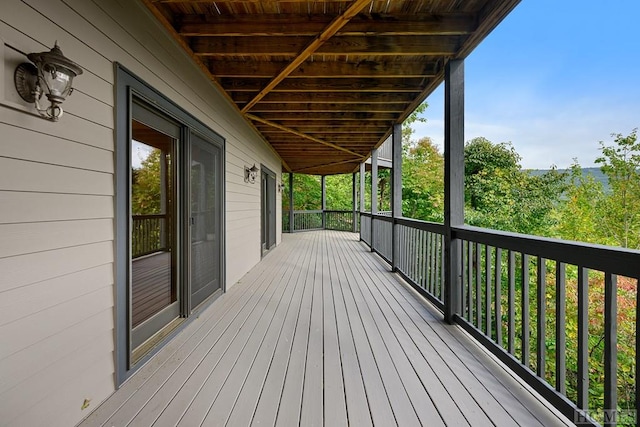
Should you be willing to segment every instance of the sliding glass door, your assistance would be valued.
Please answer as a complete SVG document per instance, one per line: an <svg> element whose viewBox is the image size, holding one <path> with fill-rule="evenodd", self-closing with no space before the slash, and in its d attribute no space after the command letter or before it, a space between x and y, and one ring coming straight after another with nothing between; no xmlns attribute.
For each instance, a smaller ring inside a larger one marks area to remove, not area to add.
<svg viewBox="0 0 640 427"><path fill-rule="evenodd" d="M222 164L220 147L143 102L133 101L132 106L130 151L130 231L129 236L130 258L129 302L130 362L136 363L160 342L198 306L221 289L222 211Z"/></svg>
<svg viewBox="0 0 640 427"><path fill-rule="evenodd" d="M180 141L180 127L166 118L138 104L134 104L131 131L130 157L131 161L131 223L130 241L131 253L130 306L131 340L133 348L138 348L174 320L180 316L180 304L181 294L177 278L176 223L177 212L176 199L176 159L177 147Z"/></svg>
<svg viewBox="0 0 640 427"><path fill-rule="evenodd" d="M221 162L220 149L196 134L192 134L191 138L190 159L190 261L191 306L196 307L216 291L220 289L221 283L219 275L220 270L221 226L221 191Z"/></svg>

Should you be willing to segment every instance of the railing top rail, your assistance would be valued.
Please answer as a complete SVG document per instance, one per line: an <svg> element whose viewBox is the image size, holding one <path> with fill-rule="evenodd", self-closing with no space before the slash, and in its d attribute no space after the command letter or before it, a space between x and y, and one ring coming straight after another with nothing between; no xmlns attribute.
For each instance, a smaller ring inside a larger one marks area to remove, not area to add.
<svg viewBox="0 0 640 427"><path fill-rule="evenodd" d="M483 244L541 257L600 271L605 271L615 274L636 278L640 277L640 251L628 249L571 241L493 230L470 226L453 227L454 237Z"/></svg>
<svg viewBox="0 0 640 427"><path fill-rule="evenodd" d="M163 218L167 217L167 214L133 214L132 217L134 219L146 219Z"/></svg>
<svg viewBox="0 0 640 427"><path fill-rule="evenodd" d="M386 222L394 222L394 220L391 216L379 215L374 215L372 219Z"/></svg>
<svg viewBox="0 0 640 427"><path fill-rule="evenodd" d="M322 210L294 210L294 214L306 214L304 213L313 214L320 214L324 211Z"/></svg>
<svg viewBox="0 0 640 427"><path fill-rule="evenodd" d="M396 222L401 225L411 227L422 230L439 234L444 234L444 224L426 221L408 218L396 218Z"/></svg>

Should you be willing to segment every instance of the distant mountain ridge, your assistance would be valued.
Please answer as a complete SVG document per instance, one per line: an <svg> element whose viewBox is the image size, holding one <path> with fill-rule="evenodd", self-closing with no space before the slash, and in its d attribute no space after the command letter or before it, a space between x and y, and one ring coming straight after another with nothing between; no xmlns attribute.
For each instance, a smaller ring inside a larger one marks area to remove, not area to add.
<svg viewBox="0 0 640 427"><path fill-rule="evenodd" d="M592 167L588 168L581 168L584 176L590 175L597 181L601 183L605 191L609 191L610 188L607 176L605 175L599 167ZM532 175L536 176L541 175L549 171L548 169L529 169L528 172ZM558 172L569 172L569 169L558 169Z"/></svg>

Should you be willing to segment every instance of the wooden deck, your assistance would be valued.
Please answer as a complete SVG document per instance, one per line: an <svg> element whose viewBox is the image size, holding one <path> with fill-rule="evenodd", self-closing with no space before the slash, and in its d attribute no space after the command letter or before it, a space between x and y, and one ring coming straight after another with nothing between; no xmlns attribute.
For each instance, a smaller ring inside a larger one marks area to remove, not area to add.
<svg viewBox="0 0 640 427"><path fill-rule="evenodd" d="M163 308L169 305L173 300L173 292L171 282L171 256L169 252L161 252L133 260L132 265L132 323L134 327L146 320Z"/></svg>
<svg viewBox="0 0 640 427"><path fill-rule="evenodd" d="M283 236L283 242L249 273L191 323L136 374L84 421L83 426L250 426L342 426L420 426L489 426L550 426L566 424L501 367L458 328L442 323L442 315L414 294L351 233L320 231Z"/></svg>

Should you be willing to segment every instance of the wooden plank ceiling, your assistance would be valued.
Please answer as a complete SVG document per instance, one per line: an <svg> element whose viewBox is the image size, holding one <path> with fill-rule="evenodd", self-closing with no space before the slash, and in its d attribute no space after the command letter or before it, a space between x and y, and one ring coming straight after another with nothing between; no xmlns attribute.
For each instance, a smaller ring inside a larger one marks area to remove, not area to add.
<svg viewBox="0 0 640 427"><path fill-rule="evenodd" d="M515 6L520 0L328 0L302 1L286 0L256 1L143 0L152 12L219 86L280 156L286 171L321 175L353 172L390 133L393 124L402 122L443 80L444 66L449 59L466 57L480 42Z"/></svg>

